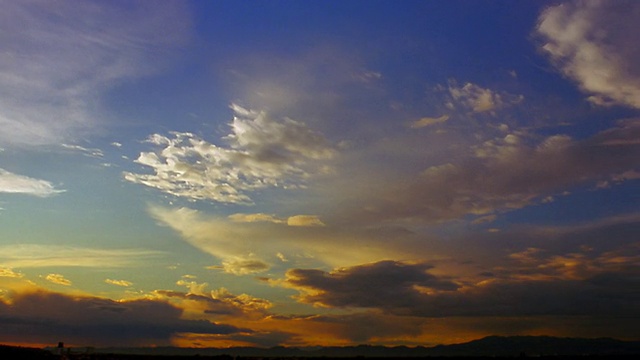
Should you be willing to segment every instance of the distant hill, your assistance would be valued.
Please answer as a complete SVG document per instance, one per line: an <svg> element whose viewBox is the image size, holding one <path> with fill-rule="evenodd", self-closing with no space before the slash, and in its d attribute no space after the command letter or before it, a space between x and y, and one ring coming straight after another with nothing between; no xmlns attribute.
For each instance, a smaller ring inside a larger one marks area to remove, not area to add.
<svg viewBox="0 0 640 360"><path fill-rule="evenodd" d="M640 341L624 341L607 338L588 339L582 338L561 338L545 336L513 336L509 337L495 336L490 336L481 339L459 344L447 345L440 345L433 347L408 347L404 346L392 347L362 345L349 347L326 347L300 348L282 347L264 348L242 347L220 349L216 348L186 348L166 347L144 348L109 348L95 349L96 353L153 355L202 356L215 356L226 355L246 357L383 357L391 358L404 357L491 357L495 356L504 357L531 356L579 356L590 355L594 356L615 355L640 355Z"/></svg>
<svg viewBox="0 0 640 360"><path fill-rule="evenodd" d="M561 338L545 336L514 336L510 337L491 336L461 344L441 345L427 349L430 356L518 356L523 355L532 356L579 355L623 355L640 354L640 341L629 342L606 338L589 339L581 338Z"/></svg>

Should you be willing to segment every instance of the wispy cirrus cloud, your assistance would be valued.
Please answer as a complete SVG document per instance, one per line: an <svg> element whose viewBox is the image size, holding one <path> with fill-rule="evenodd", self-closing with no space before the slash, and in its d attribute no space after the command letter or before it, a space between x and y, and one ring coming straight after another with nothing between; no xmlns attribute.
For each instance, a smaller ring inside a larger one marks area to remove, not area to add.
<svg viewBox="0 0 640 360"><path fill-rule="evenodd" d="M0 16L0 30L3 34L3 55L0 59L0 125L3 130L0 135L3 145L18 145L23 146L59 143L93 131L104 117L100 113L100 97L103 92L122 80L152 73L163 61L163 50L185 43L188 35L189 16L184 5L176 3L151 6L142 1L123 4L80 1L51 2L43 1L22 2L2 1L3 12Z"/></svg>
<svg viewBox="0 0 640 360"><path fill-rule="evenodd" d="M138 266L145 260L156 258L165 255L163 252L151 250L137 249L106 249L48 245L26 244L21 244L17 245L6 245L0 246L0 262L5 266L13 268L25 268L59 266L86 267L119 267Z"/></svg>
<svg viewBox="0 0 640 360"><path fill-rule="evenodd" d="M58 189L51 183L45 180L37 179L13 173L0 168L0 193L13 193L31 195L41 197L49 197L64 192L65 190Z"/></svg>
<svg viewBox="0 0 640 360"><path fill-rule="evenodd" d="M637 19L640 12L640 4L634 1L617 1L613 2L601 1L571 1L547 8L539 17L536 31L542 40L541 50L548 55L552 63L567 77L577 82L582 90L592 95L588 97L589 102L599 105L620 104L640 109L640 67L637 60L640 55L635 34L640 30L640 25Z"/></svg>
<svg viewBox="0 0 640 360"><path fill-rule="evenodd" d="M285 188L303 186L305 179L318 172L328 171L328 167L321 162L332 158L336 153L322 135L309 129L305 124L289 119L278 121L273 119L265 112L258 112L231 105L235 115L231 125L231 133L224 139L229 142L229 147L222 147L208 142L191 133L172 133L172 138L155 133L149 137L148 142L159 147L158 151L141 153L136 162L152 169L155 174L140 174L129 172L124 172L124 178L129 181L158 189L169 194L194 200L209 200L225 203L250 204L252 200L247 193L260 189L271 187L281 187Z"/></svg>

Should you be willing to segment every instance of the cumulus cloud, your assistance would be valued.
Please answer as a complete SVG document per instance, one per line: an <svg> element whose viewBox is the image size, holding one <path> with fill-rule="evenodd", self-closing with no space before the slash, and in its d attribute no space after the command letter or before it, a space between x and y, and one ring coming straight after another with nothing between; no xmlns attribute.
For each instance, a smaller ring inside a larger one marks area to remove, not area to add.
<svg viewBox="0 0 640 360"><path fill-rule="evenodd" d="M250 332L250 330L237 328L233 326L215 323L205 320L192 320L182 319L183 310L164 301L147 299L127 301L117 301L94 297L71 296L41 291L12 294L9 300L11 304L0 301L0 315L3 325L0 329L0 336L6 341L21 343L27 337L32 343L55 344L63 338L67 344L78 346L137 346L170 345L172 337L181 333L212 334L227 334L237 332Z"/></svg>
<svg viewBox="0 0 640 360"><path fill-rule="evenodd" d="M60 285L68 286L72 285L72 282L64 277L64 276L65 275L52 273L45 276L45 280L46 280L52 283Z"/></svg>
<svg viewBox="0 0 640 360"><path fill-rule="evenodd" d="M330 159L335 153L323 136L311 130L304 124L290 119L275 121L264 112L257 112L232 105L235 115L231 127L232 133L224 138L229 142L230 147L220 147L189 133L172 133L173 138L155 134L149 137L148 142L161 147L158 152L142 152L136 162L153 169L154 174L140 174L125 172L124 176L126 180L158 189L169 194L195 200L211 200L224 203L234 203L247 204L252 202L247 192L269 187L282 187L286 188L302 186L305 179L317 172L328 171L319 161Z"/></svg>
<svg viewBox="0 0 640 360"><path fill-rule="evenodd" d="M88 267L120 267L139 266L143 261L153 259L165 255L163 252L139 249L111 249L85 248L66 246L40 245L34 244L21 244L19 245L6 245L0 246L0 262L5 266L16 268L25 268L59 266Z"/></svg>
<svg viewBox="0 0 640 360"><path fill-rule="evenodd" d="M188 33L189 16L183 4L164 4L155 7L141 1L127 4L75 1L52 3L45 1L22 2L2 1L3 12L0 16L0 30L3 34L3 55L0 61L0 126L3 130L0 134L2 144L21 145L55 144L74 138L83 133L94 131L100 117L100 95L119 81L153 72L166 57L163 50L185 43Z"/></svg>
<svg viewBox="0 0 640 360"><path fill-rule="evenodd" d="M0 193L14 193L32 195L40 197L47 197L64 192L66 190L56 189L54 185L47 181L16 174L0 168Z"/></svg>
<svg viewBox="0 0 640 360"><path fill-rule="evenodd" d="M591 95L587 99L596 105L605 105L620 104L640 109L640 67L637 62L640 57L635 34L640 30L640 4L634 1L618 1L614 2L600 1L573 1L547 8L539 17L536 30L543 42L542 49L549 57L552 63L567 77L577 82L581 89Z"/></svg>

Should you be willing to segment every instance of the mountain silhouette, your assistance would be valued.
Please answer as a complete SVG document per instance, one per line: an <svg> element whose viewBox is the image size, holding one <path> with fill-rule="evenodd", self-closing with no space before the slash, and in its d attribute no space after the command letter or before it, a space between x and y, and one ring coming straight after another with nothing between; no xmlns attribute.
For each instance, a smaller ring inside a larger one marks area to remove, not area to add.
<svg viewBox="0 0 640 360"><path fill-rule="evenodd" d="M448 345L439 345L432 347L414 347L400 346L392 347L365 345L341 347L285 347L281 346L269 348L243 347L227 348L189 348L167 347L139 348L98 348L91 350L95 354L119 354L165 356L209 356L214 357L227 356L251 358L269 358L284 357L307 358L316 357L334 358L363 357L370 358L447 357L503 357L536 356L623 356L640 355L640 341L625 341L608 338L562 338L547 336L490 336L464 343ZM3 346L0 350L8 353L12 347ZM76 348L77 353L82 353L84 348ZM53 352L56 348L46 348ZM0 353L0 358L7 358Z"/></svg>

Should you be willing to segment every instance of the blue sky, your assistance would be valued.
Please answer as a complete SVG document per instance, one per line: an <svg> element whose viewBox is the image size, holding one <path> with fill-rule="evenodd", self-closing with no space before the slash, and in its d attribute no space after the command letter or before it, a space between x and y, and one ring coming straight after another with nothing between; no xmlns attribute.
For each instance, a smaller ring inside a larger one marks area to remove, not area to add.
<svg viewBox="0 0 640 360"><path fill-rule="evenodd" d="M273 346L379 344L427 345L465 341L488 335L554 335L638 339L637 312L640 151L640 50L636 43L640 6L634 2L455 1L215 2L5 2L0 20L0 318L11 324L0 330L1 343L44 345L63 341L75 345Z"/></svg>

